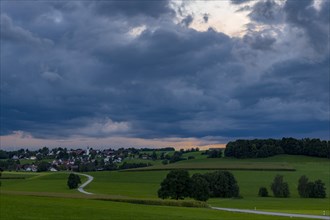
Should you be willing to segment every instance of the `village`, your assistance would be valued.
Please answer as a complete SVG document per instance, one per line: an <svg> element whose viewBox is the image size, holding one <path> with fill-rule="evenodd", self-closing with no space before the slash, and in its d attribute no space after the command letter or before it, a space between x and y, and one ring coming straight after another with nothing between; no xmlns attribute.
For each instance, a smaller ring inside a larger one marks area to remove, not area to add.
<svg viewBox="0 0 330 220"><path fill-rule="evenodd" d="M62 171L69 171L82 172L125 169L152 166L152 161L161 160L163 164L172 163L185 159L181 157L183 153L200 150L198 148L178 151L171 147L157 149L143 148L139 149L133 148L120 148L116 150L111 148L99 150L88 147L85 149L77 149L57 148L51 149L44 147L35 151L22 149L15 151L8 151L0 150L0 170L34 172L42 172L49 171L53 172Z"/></svg>

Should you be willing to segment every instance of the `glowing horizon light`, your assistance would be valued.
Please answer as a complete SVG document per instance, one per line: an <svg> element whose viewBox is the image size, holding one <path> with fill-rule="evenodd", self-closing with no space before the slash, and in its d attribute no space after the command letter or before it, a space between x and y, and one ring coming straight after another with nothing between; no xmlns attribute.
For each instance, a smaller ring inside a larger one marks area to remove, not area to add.
<svg viewBox="0 0 330 220"><path fill-rule="evenodd" d="M180 10L182 15L178 22L182 20L185 16L192 15L194 18L192 22L189 27L202 32L206 31L211 28L218 32L221 32L233 37L240 37L244 35L246 31L246 26L250 21L248 14L249 12L243 10L239 12L240 6L234 5L227 1L195 1L183 4L183 10L182 8L182 4L174 3L172 7L177 11ZM206 23L204 17L206 14L208 18Z"/></svg>

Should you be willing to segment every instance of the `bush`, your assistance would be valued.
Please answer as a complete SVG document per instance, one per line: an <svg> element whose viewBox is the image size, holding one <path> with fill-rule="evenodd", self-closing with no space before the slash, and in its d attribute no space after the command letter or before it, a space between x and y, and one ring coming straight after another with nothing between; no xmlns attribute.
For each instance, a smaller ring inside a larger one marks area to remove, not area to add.
<svg viewBox="0 0 330 220"><path fill-rule="evenodd" d="M158 197L163 199L168 198L174 199L179 200L177 199L182 199L189 196L191 187L191 179L190 179L188 171L182 170L173 170L168 173L165 179L161 182L161 187L158 191Z"/></svg>
<svg viewBox="0 0 330 220"><path fill-rule="evenodd" d="M205 176L206 180L209 182L210 188L210 193L211 197L223 197L227 198L234 197L238 197L239 195L239 188L236 180L232 173L231 173L227 171L215 171L217 172L210 173L206 173Z"/></svg>
<svg viewBox="0 0 330 220"><path fill-rule="evenodd" d="M275 197L285 197L283 198L289 197L290 193L288 184L287 182L283 182L283 176L281 175L276 175L274 179L272 185L271 183L271 188Z"/></svg>
<svg viewBox="0 0 330 220"><path fill-rule="evenodd" d="M78 187L78 184L82 183L81 182L81 180L79 176L80 175L78 175L71 173L68 178L67 184L69 188L70 189L74 189Z"/></svg>
<svg viewBox="0 0 330 220"><path fill-rule="evenodd" d="M222 150L218 149L212 149L214 150L210 150L206 153L208 154L208 158L221 158L222 156Z"/></svg>
<svg viewBox="0 0 330 220"><path fill-rule="evenodd" d="M209 199L210 195L209 183L208 182L202 174L194 174L191 178L192 185L191 190L191 197L199 201L206 201Z"/></svg>
<svg viewBox="0 0 330 220"><path fill-rule="evenodd" d="M195 159L195 157L193 156L188 156L188 160Z"/></svg>
<svg viewBox="0 0 330 220"><path fill-rule="evenodd" d="M268 191L266 187L260 187L259 189L258 196L261 197L268 197L269 195L268 196Z"/></svg>
<svg viewBox="0 0 330 220"><path fill-rule="evenodd" d="M301 198L325 198L326 196L326 190L325 185L321 180L317 180L314 182L309 182L307 177L304 175L305 176L301 176L298 182L298 192Z"/></svg>
<svg viewBox="0 0 330 220"><path fill-rule="evenodd" d="M43 161L39 163L37 168L37 172L41 172L48 171L48 170L50 167L51 166L50 163L46 162L47 161Z"/></svg>

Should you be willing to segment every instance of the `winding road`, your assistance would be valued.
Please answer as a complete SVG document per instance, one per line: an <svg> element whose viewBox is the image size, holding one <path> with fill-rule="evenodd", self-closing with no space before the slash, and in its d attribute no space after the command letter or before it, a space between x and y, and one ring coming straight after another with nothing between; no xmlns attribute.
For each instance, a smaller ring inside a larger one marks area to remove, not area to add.
<svg viewBox="0 0 330 220"><path fill-rule="evenodd" d="M94 177L90 175L80 173L76 173L77 175L81 175L86 177L89 179L81 185L78 189L79 192L89 195L92 195L93 193L88 192L84 190L84 186L85 188L89 183L93 181Z"/></svg>
<svg viewBox="0 0 330 220"><path fill-rule="evenodd" d="M259 211L253 210L239 209L225 208L215 207L211 207L211 208L216 210L233 212L246 213L264 215L278 216L287 217L306 218L313 219L317 219L330 220L330 216L322 216L314 215L296 214L285 213L273 212Z"/></svg>
<svg viewBox="0 0 330 220"><path fill-rule="evenodd" d="M245 213L263 215L278 216L287 217L306 218L313 219L317 219L330 220L330 216L307 215L303 214L292 214L288 213L272 212L261 211L251 210L241 209L225 208L215 207L211 207L211 209L223 211L236 212L241 213ZM84 176L88 178L88 180L79 187L78 190L80 192L88 195L92 195L93 193L88 192L84 190L84 186L85 187L90 183L93 181L94 177L90 175L80 173L76 173L76 174Z"/></svg>

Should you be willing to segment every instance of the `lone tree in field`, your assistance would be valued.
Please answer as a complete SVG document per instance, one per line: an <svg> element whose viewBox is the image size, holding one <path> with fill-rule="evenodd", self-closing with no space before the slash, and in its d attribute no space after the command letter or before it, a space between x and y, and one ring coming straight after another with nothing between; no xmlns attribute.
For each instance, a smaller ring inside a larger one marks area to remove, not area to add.
<svg viewBox="0 0 330 220"><path fill-rule="evenodd" d="M206 201L209 199L210 195L209 183L208 182L205 178L204 175L200 174L196 173L198 174L194 174L191 178L191 197L195 199L196 200L202 201Z"/></svg>
<svg viewBox="0 0 330 220"><path fill-rule="evenodd" d="M268 197L269 195L268 196L268 191L266 187L260 187L259 189L258 196L261 197Z"/></svg>
<svg viewBox="0 0 330 220"><path fill-rule="evenodd" d="M78 184L82 183L81 182L79 175L78 175L71 173L68 178L67 184L70 189L74 189L78 187Z"/></svg>
<svg viewBox="0 0 330 220"><path fill-rule="evenodd" d="M184 199L184 197L188 197L190 195L191 181L188 171L182 170L173 170L168 173L165 179L161 182L161 187L158 191L158 197L164 199L169 198L178 200L179 199Z"/></svg>
<svg viewBox="0 0 330 220"><path fill-rule="evenodd" d="M276 175L274 179L272 185L271 183L271 188L275 197L282 197L284 198L289 197L290 193L288 184L287 182L283 182L283 176L281 175Z"/></svg>

